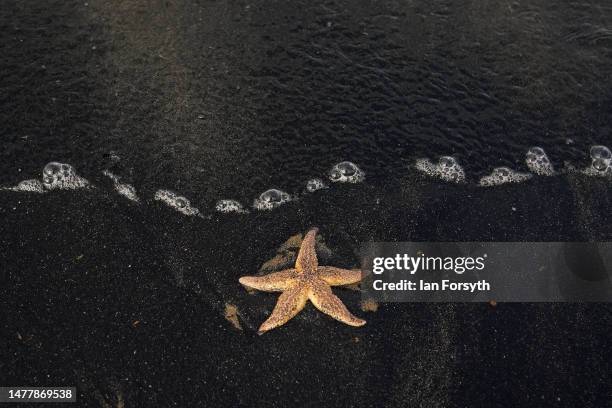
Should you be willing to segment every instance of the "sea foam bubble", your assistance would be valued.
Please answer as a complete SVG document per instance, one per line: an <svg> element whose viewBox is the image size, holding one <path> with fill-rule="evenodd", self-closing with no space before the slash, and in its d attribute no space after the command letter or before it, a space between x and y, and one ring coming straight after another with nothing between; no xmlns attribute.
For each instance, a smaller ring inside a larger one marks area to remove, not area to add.
<svg viewBox="0 0 612 408"><path fill-rule="evenodd" d="M612 176L612 153L608 147L601 145L595 145L590 148L591 166L584 170L585 174L593 176Z"/></svg>
<svg viewBox="0 0 612 408"><path fill-rule="evenodd" d="M261 194L259 197L254 200L253 207L258 210L270 210L292 200L292 197L287 193L277 189L269 189Z"/></svg>
<svg viewBox="0 0 612 408"><path fill-rule="evenodd" d="M102 174L110 178L113 182L115 190L121 195L132 201L137 202L141 202L137 194L135 187L129 184L121 182L120 177L116 175L108 170L103 170Z"/></svg>
<svg viewBox="0 0 612 408"><path fill-rule="evenodd" d="M349 161L343 161L333 166L329 174L329 179L333 182L358 183L364 181L365 177L365 173L355 164Z"/></svg>
<svg viewBox="0 0 612 408"><path fill-rule="evenodd" d="M18 183L17 186L0 188L0 190L5 190L21 192L25 192L44 193L47 191L44 186L42 182L36 179L27 179L29 180L24 180Z"/></svg>
<svg viewBox="0 0 612 408"><path fill-rule="evenodd" d="M249 211L245 209L241 203L235 200L227 199L218 200L215 207L217 211L223 213L234 213L245 214L249 212Z"/></svg>
<svg viewBox="0 0 612 408"><path fill-rule="evenodd" d="M306 192L311 193L322 189L326 189L329 188L327 184L322 180L318 178L313 178L315 179L310 179L306 184Z"/></svg>
<svg viewBox="0 0 612 408"><path fill-rule="evenodd" d="M540 147L535 146L530 148L526 153L525 162L530 171L537 175L544 176L551 176L555 174L555 172L551 162L544 150Z"/></svg>
<svg viewBox="0 0 612 408"><path fill-rule="evenodd" d="M44 166L42 173L42 182L36 179L30 179L22 181L16 186L1 188L0 189L5 190L24 192L29 192L44 193L48 191L58 189L71 190L91 187L90 183L84 178L78 175L72 166L66 163L50 162Z"/></svg>
<svg viewBox="0 0 612 408"><path fill-rule="evenodd" d="M154 198L156 200L161 201L181 213L188 216L197 216L202 217L202 215L198 209L191 205L190 201L186 198L177 194L173 191L160 189L155 193Z"/></svg>
<svg viewBox="0 0 612 408"><path fill-rule="evenodd" d="M49 190L62 189L75 189L86 188L90 186L89 182L85 179L77 174L74 168L70 164L55 162L49 162L43 169L43 173L42 182L45 188Z"/></svg>
<svg viewBox="0 0 612 408"><path fill-rule="evenodd" d="M511 169L507 167L498 167L493 169L492 174L482 177L479 182L479 186L494 186L503 184L508 183L517 183L522 182L532 177L532 174L528 173L522 173Z"/></svg>
<svg viewBox="0 0 612 408"><path fill-rule="evenodd" d="M428 158L418 159L415 164L415 167L420 171L432 177L436 177L449 182L460 183L465 181L465 174L464 170L454 157L450 156L441 156L438 161L438 163L431 162Z"/></svg>

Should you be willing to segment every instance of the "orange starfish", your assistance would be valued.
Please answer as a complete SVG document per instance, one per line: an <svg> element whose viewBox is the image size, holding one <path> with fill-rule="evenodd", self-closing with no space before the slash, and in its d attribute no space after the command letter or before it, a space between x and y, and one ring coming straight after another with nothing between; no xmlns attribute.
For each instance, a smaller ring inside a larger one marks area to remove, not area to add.
<svg viewBox="0 0 612 408"><path fill-rule="evenodd" d="M363 326L366 321L356 317L350 313L339 298L333 294L330 286L337 286L353 284L361 281L361 272L357 270L348 270L327 266L319 266L315 248L315 239L318 228L312 228L303 239L294 268L280 271L263 276L250 276L240 277L239 282L244 286L262 291L273 292L282 292L270 317L259 327L258 334L262 334L287 322L303 309L309 299L317 309L337 320L352 326Z"/></svg>

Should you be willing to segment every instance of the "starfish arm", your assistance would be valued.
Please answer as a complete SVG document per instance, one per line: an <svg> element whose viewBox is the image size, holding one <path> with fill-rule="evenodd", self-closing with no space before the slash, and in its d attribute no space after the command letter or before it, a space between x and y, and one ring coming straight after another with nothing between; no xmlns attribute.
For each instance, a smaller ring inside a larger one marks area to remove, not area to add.
<svg viewBox="0 0 612 408"><path fill-rule="evenodd" d="M315 279L310 282L310 289L308 294L309 298L316 308L335 319L351 326L362 326L367 322L351 314L338 297L334 295L329 285L319 279Z"/></svg>
<svg viewBox="0 0 612 408"><path fill-rule="evenodd" d="M301 272L305 270L312 269L317 269L318 264L315 246L316 244L316 235L318 231L318 228L311 228L305 236L300 247L297 258L296 263L296 269Z"/></svg>
<svg viewBox="0 0 612 408"><path fill-rule="evenodd" d="M263 322L258 331L260 335L272 329L284 324L292 318L303 309L308 299L308 291L301 285L295 285L295 286L283 292L280 296L275 307L267 320Z"/></svg>
<svg viewBox="0 0 612 408"><path fill-rule="evenodd" d="M318 266L317 271L318 277L324 281L329 285L334 286L339 286L353 284L359 282L362 278L361 274L361 270L357 269L351 270L344 269L328 266Z"/></svg>
<svg viewBox="0 0 612 408"><path fill-rule="evenodd" d="M278 292L287 290L294 286L297 280L297 271L294 269L288 269L282 271L276 272L261 276L245 276L240 278L239 281L244 286L262 291L271 292Z"/></svg>

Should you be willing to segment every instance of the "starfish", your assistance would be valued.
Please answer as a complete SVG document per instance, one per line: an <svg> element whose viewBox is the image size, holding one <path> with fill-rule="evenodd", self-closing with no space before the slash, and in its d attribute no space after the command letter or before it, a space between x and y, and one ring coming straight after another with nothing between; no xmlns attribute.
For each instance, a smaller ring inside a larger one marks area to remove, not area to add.
<svg viewBox="0 0 612 408"><path fill-rule="evenodd" d="M315 248L315 239L318 229L313 227L305 236L300 247L294 268L288 269L262 276L250 276L240 277L239 282L244 286L266 292L282 292L272 313L269 317L260 327L258 331L259 335L284 324L300 312L309 299L317 309L337 320L352 326L363 326L366 321L356 317L350 313L339 298L333 294L330 286L337 286L353 284L361 281L361 272L357 270L349 270L328 266L319 266Z"/></svg>

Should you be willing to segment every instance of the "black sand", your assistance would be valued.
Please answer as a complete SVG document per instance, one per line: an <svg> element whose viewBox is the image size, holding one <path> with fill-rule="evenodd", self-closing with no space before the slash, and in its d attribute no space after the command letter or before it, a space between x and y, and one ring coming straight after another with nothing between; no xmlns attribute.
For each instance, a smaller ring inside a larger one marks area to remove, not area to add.
<svg viewBox="0 0 612 408"><path fill-rule="evenodd" d="M544 146L559 169L565 159L584 165L589 144L610 144L610 37L605 29L612 20L612 10L604 4L535 1L531 4L482 2L417 2L404 6L387 2L273 3L262 5L239 2L108 2L94 1L3 2L0 8L0 117L2 141L0 185L13 185L26 178L39 178L42 166L53 159L69 163L98 187L89 191L56 191L42 195L0 191L0 385L77 385L79 406L370 406L375 407L610 406L612 307L603 304L384 304L375 312L361 312L358 292L336 289L349 309L369 322L359 330L341 324L309 307L284 326L259 337L255 332L275 304L276 295L247 293L238 283L239 276L255 273L286 239L316 224L332 252L331 264L356 267L359 244L364 241L440 240L559 241L612 239L610 181L575 175L564 175L489 189L476 188L473 181L499 164L521 169L525 149L536 144ZM366 184L337 185L271 211L227 216L212 211L217 198L238 198L245 204L270 186L298 192L310 177L323 177L332 164L348 158L366 170ZM467 168L470 184L456 187L416 176L408 167L415 157L454 153ZM173 188L185 195L211 219L187 218L151 199L157 188ZM116 194L100 170L108 167L136 186L144 202L139 206ZM241 331L223 317L227 303L237 307ZM121 158L118 164L108 161L111 150Z"/></svg>
<svg viewBox="0 0 612 408"><path fill-rule="evenodd" d="M241 275L254 272L287 237L318 224L338 266L353 267L360 242L368 240L469 239L609 239L611 233L606 210L611 198L608 184L581 178L568 182L566 178L555 178L492 190L470 188L470 202L453 201L462 188L433 185L417 179L389 193L362 186L340 188L317 194L271 212L239 216L216 215L212 220L188 219L158 204L136 206L107 191L55 192L44 196L19 193L2 194L2 264L3 334L2 384L77 384L81 404L95 406L123 398L128 405L173 406L283 406L318 402L324 405L365 406L454 406L529 405L536 406L604 405L608 404L611 308L602 304L394 304L384 304L375 313L360 312L357 292L336 290L351 310L369 320L365 327L357 329L340 324L315 311L311 306L282 328L258 337L254 332L273 307L275 295L249 294L236 282ZM243 331L238 331L223 316L225 303L237 305ZM580 193L581 210L567 190L579 191L581 182L589 184L589 191ZM553 201L538 199L544 193L566 198ZM496 233L484 230L486 225L495 226ZM436 222L425 221L443 213ZM454 221L449 229L446 217Z"/></svg>

